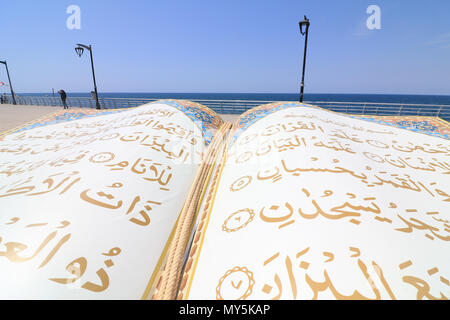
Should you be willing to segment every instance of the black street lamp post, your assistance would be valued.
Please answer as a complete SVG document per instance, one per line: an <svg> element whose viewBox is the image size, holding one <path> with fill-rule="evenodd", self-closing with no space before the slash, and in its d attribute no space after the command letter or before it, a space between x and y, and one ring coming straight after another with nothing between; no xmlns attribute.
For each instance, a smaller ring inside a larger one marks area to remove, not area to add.
<svg viewBox="0 0 450 320"><path fill-rule="evenodd" d="M299 101L301 102L303 101L304 83L305 68L306 62L307 45L308 39L308 33L310 24L309 19L307 19L305 15L303 20L299 22L300 32L303 35L305 35L305 39L304 52L303 61L302 78L300 88L300 96ZM304 32L302 26L306 27Z"/></svg>
<svg viewBox="0 0 450 320"><path fill-rule="evenodd" d="M98 99L98 93L96 83L94 67L92 50L92 46L91 45L87 46L82 44L77 44L77 46L75 49L75 50L79 57L81 57L85 49L89 50L90 54L91 64L93 77L95 94L96 104L96 109L101 109Z"/></svg>
<svg viewBox="0 0 450 320"><path fill-rule="evenodd" d="M13 101L13 104L16 105L16 101L15 96L11 82L8 68L6 60L4 61L0 61L0 63L4 64L6 68L9 84L10 88Z"/></svg>

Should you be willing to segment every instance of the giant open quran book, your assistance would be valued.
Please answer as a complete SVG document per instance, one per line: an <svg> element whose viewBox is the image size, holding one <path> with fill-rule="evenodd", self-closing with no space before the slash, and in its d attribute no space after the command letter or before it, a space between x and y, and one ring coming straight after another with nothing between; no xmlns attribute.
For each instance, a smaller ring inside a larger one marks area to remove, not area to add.
<svg viewBox="0 0 450 320"><path fill-rule="evenodd" d="M366 117L336 113L307 104L284 102L262 105L241 115L235 123L224 122L221 117L205 106L185 100L160 100L133 109L105 110L100 112L64 111L0 134L0 299L39 299L447 299L450 295L450 210L450 144L448 138L450 127L444 120L428 117Z"/></svg>

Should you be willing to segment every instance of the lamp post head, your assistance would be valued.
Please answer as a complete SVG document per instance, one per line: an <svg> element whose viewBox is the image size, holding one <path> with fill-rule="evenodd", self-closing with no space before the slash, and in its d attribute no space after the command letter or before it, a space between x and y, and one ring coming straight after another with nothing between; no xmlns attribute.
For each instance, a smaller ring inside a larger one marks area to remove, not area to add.
<svg viewBox="0 0 450 320"><path fill-rule="evenodd" d="M81 57L84 51L84 48L80 46L79 46L75 48L75 50L78 56Z"/></svg>
<svg viewBox="0 0 450 320"><path fill-rule="evenodd" d="M1 63L6 65L6 61L0 61L0 63Z"/></svg>
<svg viewBox="0 0 450 320"><path fill-rule="evenodd" d="M302 35L306 35L305 34L308 29L310 24L309 19L305 16L304 15L304 20L300 21L299 24L300 32ZM303 31L302 26L306 27L305 28L305 31Z"/></svg>

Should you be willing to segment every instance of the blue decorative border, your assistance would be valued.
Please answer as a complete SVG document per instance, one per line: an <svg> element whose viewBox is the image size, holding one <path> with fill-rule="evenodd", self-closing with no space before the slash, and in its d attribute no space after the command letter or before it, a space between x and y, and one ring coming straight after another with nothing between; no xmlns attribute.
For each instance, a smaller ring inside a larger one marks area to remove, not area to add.
<svg viewBox="0 0 450 320"><path fill-rule="evenodd" d="M213 139L213 130L218 130L224 121L213 111L207 107L198 103L193 102L185 100L181 100L166 99L149 103L152 104L157 103L166 104L173 107L181 111L185 114L195 123L202 133L205 141L207 147Z"/></svg>
<svg viewBox="0 0 450 320"><path fill-rule="evenodd" d="M421 133L446 139L450 139L449 134L443 133L442 127L445 124L439 123L441 127L434 124L427 119L419 116L409 116L417 118L417 121L411 120L401 120L402 116L394 116L394 120L398 118L400 120L393 122L389 122L379 118L367 117L349 116L353 118L364 120L381 124L395 127L409 130L415 132ZM403 118L409 118L408 116Z"/></svg>
<svg viewBox="0 0 450 320"><path fill-rule="evenodd" d="M390 126L409 130L415 132L421 133L446 139L450 138L447 132L450 130L450 126L438 118L431 118L435 123L430 122L430 120L424 117L416 116L385 116L385 120L390 120L391 122L378 118L372 117L349 115L342 113L334 112L317 106L304 104L297 102L278 102L259 106L248 111L241 115L236 124L236 127L230 142L230 146L235 142L239 135L245 131L251 125L261 119L277 111L293 107L304 107L323 110L356 119L364 120Z"/></svg>
<svg viewBox="0 0 450 320"><path fill-rule="evenodd" d="M166 99L148 103L151 104L165 104L181 111L192 120L202 133L207 147L212 140L215 132L223 123L222 119L213 111L205 106L191 101ZM89 109L84 112L63 112L63 113L39 119L35 122L8 133L8 134L15 133L36 128L59 123L91 117L95 117L103 115L107 115L126 111L131 109L113 109L106 111L97 112Z"/></svg>
<svg viewBox="0 0 450 320"><path fill-rule="evenodd" d="M110 114L117 113L124 111L124 109L118 109L116 110L108 111L91 114L79 112L75 113L76 112L66 112L62 113L50 118L51 120L39 122L34 123L19 129L10 133L15 133L36 128L59 123L64 122L81 119L83 118L94 117L102 115L106 115Z"/></svg>
<svg viewBox="0 0 450 320"><path fill-rule="evenodd" d="M277 103L273 103L260 106L252 109L242 114L239 118L237 125L230 142L230 147L234 143L240 134L242 133L250 126L254 123L270 114L271 114L277 111L282 110L293 107L310 107L308 105L296 102L292 102L286 103L281 102Z"/></svg>

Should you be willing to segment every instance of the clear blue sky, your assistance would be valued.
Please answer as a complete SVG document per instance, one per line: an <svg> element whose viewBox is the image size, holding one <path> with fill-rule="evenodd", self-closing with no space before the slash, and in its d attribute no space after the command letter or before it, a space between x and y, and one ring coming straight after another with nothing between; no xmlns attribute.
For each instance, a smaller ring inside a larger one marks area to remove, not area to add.
<svg viewBox="0 0 450 320"><path fill-rule="evenodd" d="M285 1L207 0L173 1L103 0L41 1L3 0L0 9L0 60L7 59L16 92L51 92L51 88L63 88L72 92L89 92L92 88L91 71L87 53L81 59L75 54L74 47L77 42L93 45L97 80L100 92L238 92L275 93L298 92L304 39L299 35L298 22L306 14L311 21L308 49L306 93L363 93L450 94L450 0L413 1L409 0L368 1L362 0L305 0ZM66 29L67 8L71 3L81 7L81 30ZM366 29L367 8L371 3L381 7L381 30ZM0 81L7 81L5 69L0 64Z"/></svg>

